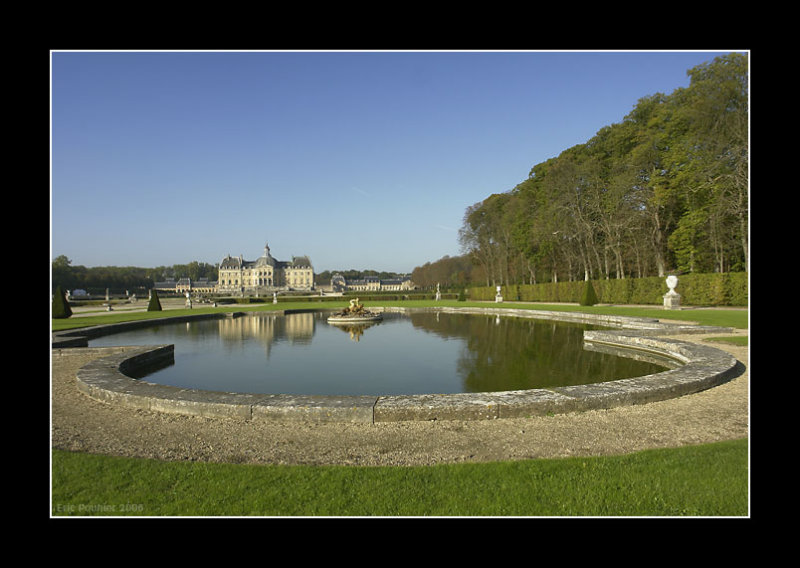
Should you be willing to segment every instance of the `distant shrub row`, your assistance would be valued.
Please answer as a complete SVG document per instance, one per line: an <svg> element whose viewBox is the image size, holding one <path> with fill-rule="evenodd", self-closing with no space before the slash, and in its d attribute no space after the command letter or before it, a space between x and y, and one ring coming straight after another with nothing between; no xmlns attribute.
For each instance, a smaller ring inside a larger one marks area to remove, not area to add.
<svg viewBox="0 0 800 568"><path fill-rule="evenodd" d="M681 296L681 305L704 306L746 306L748 302L748 285L747 272L715 274L687 274L679 276L679 281L676 290ZM663 277L636 278L600 280L591 280L597 299L597 303L620 304L663 304L663 296L669 290ZM506 301L558 302L581 303L586 290L585 281L566 282L503 286L500 292ZM484 287L469 288L469 299L477 301L484 300L494 300L496 293L496 287Z"/></svg>
<svg viewBox="0 0 800 568"><path fill-rule="evenodd" d="M414 293L404 294L400 293L392 294L360 294L356 292L351 292L342 296L277 296L278 303L291 302L337 302L347 305L351 299L357 298L361 301L395 301L418 300L435 300L435 293ZM218 304L240 304L273 303L273 298L264 296L266 297L228 297L216 299ZM441 299L456 300L459 294L453 293L441 293Z"/></svg>
<svg viewBox="0 0 800 568"><path fill-rule="evenodd" d="M393 301L416 300L435 300L436 296L435 292L431 293L420 292L398 293L368 294L360 294L357 292L347 292L347 294L342 298L349 302L350 298L356 297L363 301ZM441 292L441 299L451 300L455 300L459 297L457 293L449 293Z"/></svg>

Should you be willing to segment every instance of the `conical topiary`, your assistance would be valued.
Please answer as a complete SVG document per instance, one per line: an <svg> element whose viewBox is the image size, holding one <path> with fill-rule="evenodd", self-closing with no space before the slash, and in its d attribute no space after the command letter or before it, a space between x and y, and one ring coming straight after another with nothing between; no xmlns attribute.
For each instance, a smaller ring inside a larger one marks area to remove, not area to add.
<svg viewBox="0 0 800 568"><path fill-rule="evenodd" d="M57 286L53 297L52 310L52 317L62 319L68 318L73 314L61 286Z"/></svg>
<svg viewBox="0 0 800 568"><path fill-rule="evenodd" d="M590 306L594 305L598 302L598 298L590 280L586 280L586 286L585 284L583 295L579 305L583 306Z"/></svg>
<svg viewBox="0 0 800 568"><path fill-rule="evenodd" d="M162 309L156 290L151 290L151 293L147 311L162 311Z"/></svg>

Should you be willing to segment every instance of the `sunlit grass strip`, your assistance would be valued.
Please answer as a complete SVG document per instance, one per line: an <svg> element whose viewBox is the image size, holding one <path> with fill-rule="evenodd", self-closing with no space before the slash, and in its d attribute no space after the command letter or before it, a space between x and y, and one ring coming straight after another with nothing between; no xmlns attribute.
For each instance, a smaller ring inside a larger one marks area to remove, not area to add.
<svg viewBox="0 0 800 568"><path fill-rule="evenodd" d="M713 309L667 310L655 307L649 308L618 306L583 306L564 304L539 304L472 302L459 302L455 300L408 300L410 301L364 302L367 307L387 306L413 308L450 307L468 307L530 309L639 317L648 317L666 320L683 320L696 322L702 325L712 325L744 329L748 328L748 311L739 309ZM67 319L52 319L52 331L58 331L68 329L128 321L210 313L288 310L293 309L336 309L340 306L335 302L283 302L278 304L253 304L231 305L214 308L180 309L157 312L117 312L94 316L74 317ZM347 306L347 300L343 299L341 306Z"/></svg>
<svg viewBox="0 0 800 568"><path fill-rule="evenodd" d="M709 338L708 341L720 343L727 343L740 346L748 346L749 342L749 337L745 336L728 336L724 337Z"/></svg>
<svg viewBox="0 0 800 568"><path fill-rule="evenodd" d="M56 516L446 516L744 516L748 515L748 445L745 439L665 450L650 450L622 456L535 460L481 464L442 465L421 467L283 466L235 465L131 459L53 451L52 513Z"/></svg>

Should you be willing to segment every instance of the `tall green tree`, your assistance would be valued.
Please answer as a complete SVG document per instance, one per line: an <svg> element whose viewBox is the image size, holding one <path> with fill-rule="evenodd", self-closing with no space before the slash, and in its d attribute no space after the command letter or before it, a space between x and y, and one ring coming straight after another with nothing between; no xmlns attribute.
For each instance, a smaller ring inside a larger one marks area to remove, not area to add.
<svg viewBox="0 0 800 568"><path fill-rule="evenodd" d="M691 84L668 95L658 93L641 98L621 122L604 127L591 139L531 168L528 178L509 191L494 194L466 209L459 237L463 252L482 268L486 285L534 282L539 274L545 279L624 278L627 274L664 276L668 270L729 272L748 269L748 100L747 57L734 52L687 71Z"/></svg>

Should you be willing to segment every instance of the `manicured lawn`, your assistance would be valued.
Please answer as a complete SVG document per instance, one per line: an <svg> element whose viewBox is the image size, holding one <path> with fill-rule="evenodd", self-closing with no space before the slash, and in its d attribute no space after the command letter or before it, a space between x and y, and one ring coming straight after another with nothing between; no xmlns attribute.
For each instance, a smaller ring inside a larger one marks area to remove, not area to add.
<svg viewBox="0 0 800 568"><path fill-rule="evenodd" d="M747 516L749 512L749 462L748 439L666 450L652 450L616 457L531 460L499 463L444 465L424 467L269 466L172 462L118 458L53 450L52 455L52 515L63 516L447 516ZM509 307L626 315L695 321L702 324L747 329L748 321L746 310L695 309L672 312L657 308L505 304ZM221 311L246 311L284 309L339 308L339 304L298 302L142 313L118 313L53 321L53 330L146 318ZM488 303L407 301L382 304L411 307L456 306L495 307Z"/></svg>
<svg viewBox="0 0 800 568"><path fill-rule="evenodd" d="M506 303L498 305L487 302L460 302L453 300L443 300L438 302L431 300L410 300L387 302L364 302L365 307L386 306L415 308L444 307L473 307L492 308L497 307L554 311L582 312L609 315L622 315L640 317L649 317L666 320L681 320L697 322L702 325L713 325L743 329L748 328L748 311L740 309L707 309L667 310L657 307L598 306L583 306L564 304L540 304ZM277 304L236 304L213 308L204 308L172 310L157 312L113 312L95 316L72 317L67 319L51 319L53 331L96 325L160 317L170 317L184 315L241 311L265 311L295 309L341 309L347 306L347 299L340 302L284 302Z"/></svg>
<svg viewBox="0 0 800 568"><path fill-rule="evenodd" d="M385 516L744 516L748 514L748 450L747 439L666 450L650 450L622 456L535 460L481 464L440 465L423 467L284 466L235 465L131 459L53 451L52 514L56 516Z"/></svg>

